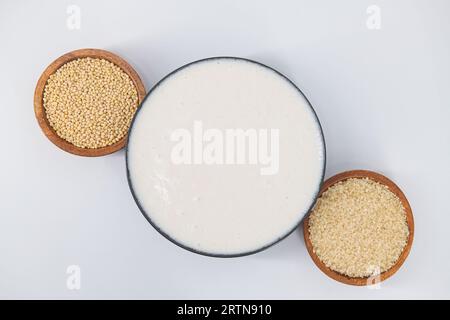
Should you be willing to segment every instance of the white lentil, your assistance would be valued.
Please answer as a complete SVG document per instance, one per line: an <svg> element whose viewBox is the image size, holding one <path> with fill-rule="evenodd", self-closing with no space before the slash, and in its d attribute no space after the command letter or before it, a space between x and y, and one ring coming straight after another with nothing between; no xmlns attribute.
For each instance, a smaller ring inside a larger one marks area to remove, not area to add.
<svg viewBox="0 0 450 320"><path fill-rule="evenodd" d="M381 273L390 269L397 261L406 245L409 234L405 210L399 198L385 186L367 178L351 178L333 185L324 192L318 200L309 218L309 236L315 253L326 266L339 273L352 277L367 277L372 275L375 269Z"/></svg>

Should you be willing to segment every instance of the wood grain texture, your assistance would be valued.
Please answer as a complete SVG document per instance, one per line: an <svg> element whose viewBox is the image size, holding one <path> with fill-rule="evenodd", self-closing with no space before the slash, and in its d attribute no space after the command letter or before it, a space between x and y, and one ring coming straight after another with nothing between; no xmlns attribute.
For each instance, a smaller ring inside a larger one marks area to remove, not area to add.
<svg viewBox="0 0 450 320"><path fill-rule="evenodd" d="M117 142L111 145L95 149L83 148L78 147L58 136L49 123L46 115L43 103L43 95L45 86L50 75L56 72L60 67L66 63L79 58L84 58L88 57L108 60L118 66L128 75L135 85L138 95L138 104L140 105L146 94L145 88L137 72L124 60L118 56L110 52L99 49L80 49L65 54L54 61L47 67L40 77L37 83L34 96L34 109L36 118L42 130L51 142L63 150L72 154L89 157L95 157L110 154L119 150L125 146L127 139L127 135Z"/></svg>
<svg viewBox="0 0 450 320"><path fill-rule="evenodd" d="M351 171L347 171L334 176L325 181L319 194L319 198L329 187L340 181L343 181L350 178L368 178L374 181L387 186L401 201L405 209L407 222L409 229L409 236L406 245L397 262L388 270L380 274L379 280L383 281L390 277L397 272L407 258L412 246L414 235L414 221L412 211L409 203L406 197L397 185L392 181L386 177L376 172L364 170L355 170ZM303 226L304 240L309 254L316 265L320 270L333 279L346 284L358 286L362 286L371 285L370 278L360 278L348 277L329 268L322 262L314 252L312 244L310 240L309 231L309 215L304 219Z"/></svg>

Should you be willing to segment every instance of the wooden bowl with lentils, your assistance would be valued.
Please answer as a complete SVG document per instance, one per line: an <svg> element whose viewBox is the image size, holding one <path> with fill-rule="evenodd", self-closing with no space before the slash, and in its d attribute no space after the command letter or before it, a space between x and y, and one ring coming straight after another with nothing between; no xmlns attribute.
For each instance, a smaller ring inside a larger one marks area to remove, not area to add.
<svg viewBox="0 0 450 320"><path fill-rule="evenodd" d="M386 177L376 172L365 170L353 170L338 174L325 181L321 189L317 202L303 223L304 238L307 250L313 261L321 271L333 279L346 284L358 286L376 285L390 277L399 270L410 252L414 236L414 220L410 205L404 194L396 184Z"/></svg>
<svg viewBox="0 0 450 320"><path fill-rule="evenodd" d="M108 51L97 49L80 49L63 55L50 64L45 70L39 79L34 93L34 108L36 117L41 128L50 141L60 148L70 153L82 156L93 157L106 155L119 150L125 146L130 125L136 111L146 94L144 86L136 71L124 60L118 56Z"/></svg>

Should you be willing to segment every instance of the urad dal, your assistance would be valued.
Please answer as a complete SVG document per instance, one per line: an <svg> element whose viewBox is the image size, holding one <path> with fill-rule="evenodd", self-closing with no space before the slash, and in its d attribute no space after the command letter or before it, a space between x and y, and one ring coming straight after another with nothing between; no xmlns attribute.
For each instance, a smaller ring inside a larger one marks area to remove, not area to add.
<svg viewBox="0 0 450 320"><path fill-rule="evenodd" d="M325 160L324 141L319 123L309 103L298 89L287 79L272 69L254 62L237 58L213 58L196 62L181 68L164 79L150 92L137 113L130 131L127 149L127 163L130 187L142 213L166 237L185 248L202 254L218 256L234 256L248 254L263 249L281 239L293 231L314 203L322 183ZM279 132L279 148L269 150L277 164L272 166L246 160L241 163L226 161L228 149L212 164L207 158L197 157L197 151L211 146L211 137L224 137L224 142L230 142L226 134L230 129L256 133ZM173 161L172 154L179 142L173 140L174 134L186 132L193 147L186 162ZM204 141L195 138L198 132L203 132ZM270 172L261 171L272 167Z"/></svg>
<svg viewBox="0 0 450 320"><path fill-rule="evenodd" d="M329 268L337 272L350 277L368 277L389 270L398 260L407 243L409 234L405 210L399 198L384 185L367 178L351 178L332 185L319 198L309 217L309 235L315 254Z"/></svg>
<svg viewBox="0 0 450 320"><path fill-rule="evenodd" d="M63 65L53 74L49 78L44 89L43 102L45 113L49 123L58 136L80 148L99 148L111 145L122 139L127 134L133 116L138 106L138 95L136 87L128 75L119 67L111 62L104 59L86 57L71 61Z"/></svg>

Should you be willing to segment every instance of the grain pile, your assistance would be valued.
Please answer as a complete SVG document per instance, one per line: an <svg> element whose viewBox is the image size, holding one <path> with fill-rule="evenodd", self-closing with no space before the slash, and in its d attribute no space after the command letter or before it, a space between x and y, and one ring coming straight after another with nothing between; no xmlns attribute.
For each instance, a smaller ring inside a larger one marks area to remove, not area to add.
<svg viewBox="0 0 450 320"><path fill-rule="evenodd" d="M74 60L65 64L49 77L44 90L43 102L47 118L51 126L60 137L78 147L85 148L99 148L114 144L124 137L127 133L133 116L137 109L138 103L138 96L136 88L129 76L119 67L107 60L86 57Z"/></svg>
<svg viewBox="0 0 450 320"><path fill-rule="evenodd" d="M335 271L351 277L367 277L372 275L376 272L383 272L391 268L397 261L407 243L409 233L405 210L399 198L385 186L366 178L351 178L331 186L318 200L309 218L309 233L314 252L325 265Z"/></svg>

